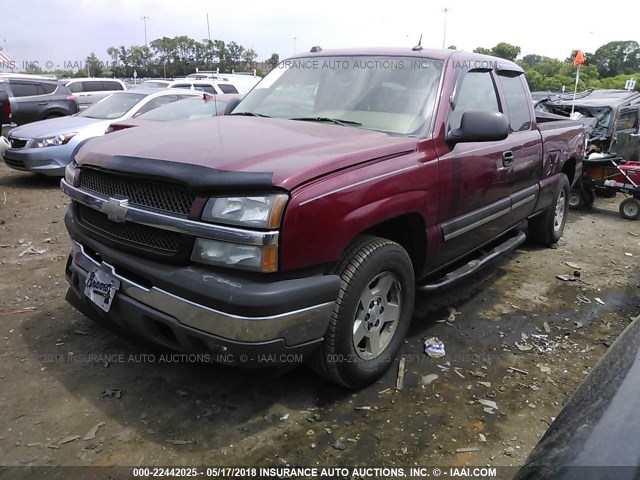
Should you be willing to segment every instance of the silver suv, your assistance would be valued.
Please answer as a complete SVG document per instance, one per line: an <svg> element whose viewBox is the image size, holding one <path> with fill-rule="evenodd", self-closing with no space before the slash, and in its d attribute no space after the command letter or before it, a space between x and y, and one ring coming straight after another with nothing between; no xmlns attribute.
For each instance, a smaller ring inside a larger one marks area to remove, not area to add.
<svg viewBox="0 0 640 480"><path fill-rule="evenodd" d="M102 99L114 92L126 90L126 85L121 80L110 78L76 78L74 79L66 79L61 81L67 86L77 99L80 110L82 110Z"/></svg>

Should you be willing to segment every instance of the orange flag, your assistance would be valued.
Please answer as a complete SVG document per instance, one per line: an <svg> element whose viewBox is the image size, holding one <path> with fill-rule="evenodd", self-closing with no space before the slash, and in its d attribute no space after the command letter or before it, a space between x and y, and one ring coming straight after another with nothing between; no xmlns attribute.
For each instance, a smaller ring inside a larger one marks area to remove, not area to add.
<svg viewBox="0 0 640 480"><path fill-rule="evenodd" d="M573 63L574 66L576 67L585 63L586 61L585 57L581 50L577 50Z"/></svg>

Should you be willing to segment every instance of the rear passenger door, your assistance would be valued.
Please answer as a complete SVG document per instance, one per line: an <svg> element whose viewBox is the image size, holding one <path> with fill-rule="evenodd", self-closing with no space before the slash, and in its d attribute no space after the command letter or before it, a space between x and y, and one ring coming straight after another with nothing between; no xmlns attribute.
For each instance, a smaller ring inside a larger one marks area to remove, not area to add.
<svg viewBox="0 0 640 480"><path fill-rule="evenodd" d="M507 168L511 183L512 210L510 214L511 223L515 223L531 214L535 205L539 187L538 182L542 174L542 143L540 134L535 126L533 109L522 72L510 70L498 70L497 75L501 89L502 96L510 126L509 143L510 160L506 159L503 166Z"/></svg>
<svg viewBox="0 0 640 480"><path fill-rule="evenodd" d="M638 155L640 150L639 143L640 138L639 131L639 106L635 106L627 107L620 109L619 113L614 126L614 133L609 151L618 155L626 160L639 160L640 158Z"/></svg>
<svg viewBox="0 0 640 480"><path fill-rule="evenodd" d="M20 125L38 120L40 119L40 113L46 109L49 103L47 99L39 96L38 87L37 83L26 80L15 80L11 79L9 83L14 99L12 102L12 107L14 111L13 116L13 121Z"/></svg>
<svg viewBox="0 0 640 480"><path fill-rule="evenodd" d="M102 85L102 81L94 80L89 81L82 81L82 92L76 95L79 107L82 110L86 108L100 99L107 95L105 94L100 95L103 90Z"/></svg>
<svg viewBox="0 0 640 480"><path fill-rule="evenodd" d="M457 143L445 154L439 157L439 165L441 184L450 187L440 189L440 202L439 215L442 232L442 242L440 264L447 263L466 253L471 251L505 231L509 226L511 184L510 167L503 164L503 155L511 149L511 141L507 139L502 141ZM455 90L450 102L446 129L450 131L459 127L463 113L469 111L504 112L497 92L495 75L492 70L484 69L460 70L456 80Z"/></svg>

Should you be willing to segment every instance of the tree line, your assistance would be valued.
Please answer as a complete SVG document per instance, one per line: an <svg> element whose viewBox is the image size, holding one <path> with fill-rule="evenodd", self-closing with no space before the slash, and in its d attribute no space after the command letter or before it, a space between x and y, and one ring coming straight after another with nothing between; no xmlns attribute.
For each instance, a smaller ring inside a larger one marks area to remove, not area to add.
<svg viewBox="0 0 640 480"><path fill-rule="evenodd" d="M81 76L104 77L132 77L135 72L138 77L158 77L171 78L190 74L198 70L216 70L228 73L232 71L250 71L257 68L257 53L251 48L247 48L234 41L227 43L221 40L206 40L198 41L184 35L171 38L164 37L153 40L148 45L114 46L107 49L108 61L102 60L93 51L86 58L83 67L78 71L59 71L53 72L60 76L76 77ZM278 54L274 54L265 62L269 65L277 65L279 58ZM39 67L35 65L25 73L44 73Z"/></svg>
<svg viewBox="0 0 640 480"><path fill-rule="evenodd" d="M586 58L586 63L581 65L578 91L591 88L601 89L623 89L626 81L631 78L637 79L636 90L640 91L640 45L635 41L613 41L601 46L593 53L583 52ZM567 58L562 60L534 54L529 54L519 58L521 50L519 46L502 42L491 48L478 47L473 51L477 53L488 54L516 62L524 69L527 80L532 91L551 91L560 92L564 86L567 91L573 91L576 74L576 68L573 63L577 51L572 51Z"/></svg>

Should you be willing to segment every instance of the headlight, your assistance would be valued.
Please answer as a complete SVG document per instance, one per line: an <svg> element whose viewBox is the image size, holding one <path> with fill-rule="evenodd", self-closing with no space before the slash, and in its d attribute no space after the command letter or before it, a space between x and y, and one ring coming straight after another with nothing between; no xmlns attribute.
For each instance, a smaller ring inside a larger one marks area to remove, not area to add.
<svg viewBox="0 0 640 480"><path fill-rule="evenodd" d="M67 183L73 186L77 186L77 182L79 175L80 171L77 167L76 163L72 159L72 162L66 166L65 170L65 174L64 178Z"/></svg>
<svg viewBox="0 0 640 480"><path fill-rule="evenodd" d="M251 270L265 272L273 272L277 270L277 246L261 246L238 244L206 239L198 238L195 243L191 259L196 262L220 266L232 267L238 269Z"/></svg>
<svg viewBox="0 0 640 480"><path fill-rule="evenodd" d="M47 137L37 138L34 143L34 148L42 148L52 146L59 146L67 144L76 134L76 132Z"/></svg>
<svg viewBox="0 0 640 480"><path fill-rule="evenodd" d="M227 224L261 228L275 228L279 227L286 202L288 198L284 193L258 196L216 197L208 199L202 214L202 220Z"/></svg>

